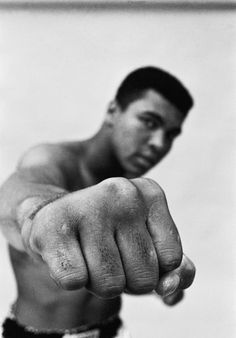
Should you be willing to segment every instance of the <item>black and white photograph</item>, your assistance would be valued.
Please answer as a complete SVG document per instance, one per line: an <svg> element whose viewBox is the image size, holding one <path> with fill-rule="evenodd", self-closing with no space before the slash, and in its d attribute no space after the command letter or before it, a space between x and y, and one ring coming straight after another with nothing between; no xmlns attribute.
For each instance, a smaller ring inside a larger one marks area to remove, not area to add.
<svg viewBox="0 0 236 338"><path fill-rule="evenodd" d="M236 338L236 227L236 180L236 2L227 0L184 1L114 0L0 0L0 251L1 257L0 280L0 336L8 338Z"/></svg>

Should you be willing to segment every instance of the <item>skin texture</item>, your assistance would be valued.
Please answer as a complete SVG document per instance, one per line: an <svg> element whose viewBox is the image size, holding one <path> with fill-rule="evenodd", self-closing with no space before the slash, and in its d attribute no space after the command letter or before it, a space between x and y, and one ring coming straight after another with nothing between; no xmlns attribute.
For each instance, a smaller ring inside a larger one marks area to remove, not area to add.
<svg viewBox="0 0 236 338"><path fill-rule="evenodd" d="M0 220L1 228L10 245L10 255L18 287L18 296L16 304L16 316L20 323L38 328L64 329L99 322L120 311L120 295L124 292L135 294L146 294L155 290L163 299L166 304L174 304L181 298L182 290L190 286L194 278L195 270L193 263L182 253L182 246L178 231L168 209L164 192L158 184L152 180L138 177L146 172L159 162L170 150L175 137L179 134L184 119L182 114L162 96L152 90L147 90L139 99L134 101L122 112L117 102L111 102L104 123L96 135L87 141L42 145L38 146L28 151L20 160L16 172L2 185L0 193Z"/></svg>

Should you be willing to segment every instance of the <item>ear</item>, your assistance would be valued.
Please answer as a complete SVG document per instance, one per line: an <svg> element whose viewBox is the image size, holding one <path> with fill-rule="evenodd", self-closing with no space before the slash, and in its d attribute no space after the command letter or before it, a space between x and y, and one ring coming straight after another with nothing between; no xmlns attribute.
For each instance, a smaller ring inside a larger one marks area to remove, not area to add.
<svg viewBox="0 0 236 338"><path fill-rule="evenodd" d="M113 100L109 103L106 114L105 121L107 125L112 126L114 122L115 118L117 115L117 114L120 110L120 109L116 101L114 100Z"/></svg>

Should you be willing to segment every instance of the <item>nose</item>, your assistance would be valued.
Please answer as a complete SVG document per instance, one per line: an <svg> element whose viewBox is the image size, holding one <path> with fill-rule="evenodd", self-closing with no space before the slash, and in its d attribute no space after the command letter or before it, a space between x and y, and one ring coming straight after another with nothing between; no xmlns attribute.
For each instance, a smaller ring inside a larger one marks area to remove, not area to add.
<svg viewBox="0 0 236 338"><path fill-rule="evenodd" d="M149 143L149 144L154 150L159 151L163 151L165 150L167 145L166 141L165 134L164 130L160 129L156 131L155 131L150 138Z"/></svg>

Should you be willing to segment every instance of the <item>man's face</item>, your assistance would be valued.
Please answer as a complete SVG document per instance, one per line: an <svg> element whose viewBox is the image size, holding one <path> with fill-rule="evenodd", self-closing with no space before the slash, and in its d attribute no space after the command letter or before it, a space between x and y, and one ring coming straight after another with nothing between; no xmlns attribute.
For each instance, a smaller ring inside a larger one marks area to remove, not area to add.
<svg viewBox="0 0 236 338"><path fill-rule="evenodd" d="M122 111L118 105L115 110L111 115L112 129L112 144L117 158L123 168L129 177L137 177L145 173L158 163L170 150L174 140L181 132L181 128L184 118L183 114L160 94L151 89L143 92L142 96L136 100L130 103L126 109Z"/></svg>

